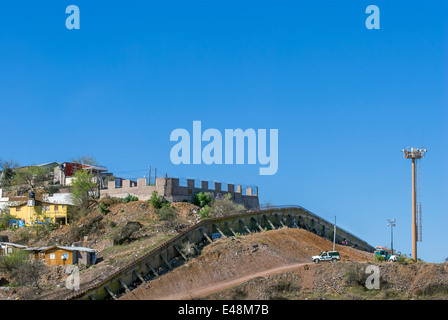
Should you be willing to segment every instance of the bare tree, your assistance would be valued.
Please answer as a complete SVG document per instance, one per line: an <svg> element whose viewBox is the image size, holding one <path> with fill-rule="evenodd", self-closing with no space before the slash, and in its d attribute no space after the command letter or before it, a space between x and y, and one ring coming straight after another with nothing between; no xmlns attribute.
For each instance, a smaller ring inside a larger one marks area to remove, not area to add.
<svg viewBox="0 0 448 320"><path fill-rule="evenodd" d="M95 158L91 156L87 155L82 155L75 158L72 158L71 162L86 165L91 165L95 166L99 164Z"/></svg>
<svg viewBox="0 0 448 320"><path fill-rule="evenodd" d="M39 289L40 280L42 276L47 269L44 263L40 261L29 260L27 253L23 251L18 251L8 255L0 257L0 271L7 273L19 284L25 286L37 287Z"/></svg>
<svg viewBox="0 0 448 320"><path fill-rule="evenodd" d="M37 166L28 167L17 169L15 171L14 177L11 181L11 185L18 186L25 186L27 189L27 191L32 190L34 191L38 186L43 186L45 182L51 180L51 170L43 167Z"/></svg>
<svg viewBox="0 0 448 320"><path fill-rule="evenodd" d="M0 185L4 187L9 187L11 184L11 182L14 177L15 172L13 170L20 166L19 165L16 161L12 160L6 161L2 159L0 159L0 166L1 170L0 175Z"/></svg>

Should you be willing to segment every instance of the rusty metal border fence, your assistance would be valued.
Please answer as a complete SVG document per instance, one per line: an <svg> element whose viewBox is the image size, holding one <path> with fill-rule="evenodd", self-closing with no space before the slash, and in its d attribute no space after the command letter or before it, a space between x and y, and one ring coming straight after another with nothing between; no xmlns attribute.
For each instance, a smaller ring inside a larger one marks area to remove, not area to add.
<svg viewBox="0 0 448 320"><path fill-rule="evenodd" d="M137 258L105 278L101 280L95 280L82 284L78 292L70 291L56 292L42 296L40 299L55 299L60 300L85 299L89 299L89 293L104 287L108 294L112 297L119 292L110 292L106 285L115 279L123 285L120 275L123 275L135 272L135 268L149 261L155 256L164 252L173 246L187 238L189 233L207 230L211 233L213 229L222 232L218 227L219 224L222 229L230 229L233 234L235 233L229 224L237 225L245 219L256 224L255 230L262 230L261 224L264 217L271 227L273 222L278 225L283 223L280 219L285 220L290 219L289 225L306 229L326 238L331 239L330 235L332 232L333 224L300 206L295 205L293 206L275 206L247 212L242 214L237 214L204 220L190 227L176 236L166 241L142 256ZM358 248L367 251L373 252L374 248L365 241L338 227L337 233L339 238L349 237L352 243ZM200 238L202 242L206 235ZM305 223L307 218L310 223ZM257 221L256 216L261 217ZM300 220L296 223L296 217ZM90 295L91 300L94 295ZM269 226L266 222L265 227ZM272 223L269 218L273 219Z"/></svg>

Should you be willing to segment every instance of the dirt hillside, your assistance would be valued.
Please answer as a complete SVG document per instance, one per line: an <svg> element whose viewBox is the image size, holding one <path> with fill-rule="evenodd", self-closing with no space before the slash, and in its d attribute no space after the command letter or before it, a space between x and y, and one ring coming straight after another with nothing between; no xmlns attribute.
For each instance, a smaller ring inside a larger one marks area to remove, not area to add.
<svg viewBox="0 0 448 320"><path fill-rule="evenodd" d="M256 277L219 291L207 291L201 292L200 298L204 299L249 300L311 300L326 300L330 299L345 300L392 300L396 299L403 300L428 299L435 300L448 299L448 264L416 263L405 264L384 262L374 262L380 269L380 285L378 290L368 290L365 286L365 282L368 276L365 272L367 266L373 262L347 262L329 263L323 263L316 265L312 264L296 268L287 272L270 274L266 276Z"/></svg>
<svg viewBox="0 0 448 320"><path fill-rule="evenodd" d="M246 281L259 274L263 276L273 273L285 272L311 262L310 257L333 247L331 242L303 229L285 229L264 232L233 238L220 239L205 247L201 255L191 260L180 267L156 280L150 282L139 287L131 293L124 295L120 299L182 299L199 297L214 291L210 286L220 286L219 288L226 288L227 282L234 281L233 285ZM372 259L372 254L344 246L337 245L336 249L340 252L342 261L368 261Z"/></svg>
<svg viewBox="0 0 448 320"><path fill-rule="evenodd" d="M31 247L38 246L60 245L71 246L74 242L84 246L80 241L87 237L88 242L84 245L98 250L98 258L96 264L87 268L80 265L80 271L81 287L90 283L102 281L128 263L151 250L199 221L198 207L189 203L172 203L171 205L179 216L172 225L160 220L156 211L151 206L148 201L132 201L124 204L120 199L116 199L108 206L106 211L101 212L98 203L94 205L91 211L74 223L51 229L41 229L38 234L34 228L25 228L1 231L0 236L7 237L9 242L17 243ZM65 272L66 267L60 266L47 266L41 281L41 291L38 295L35 290L14 286L14 280L6 274L0 272L0 299L32 299L41 298L49 295L53 298L68 291L65 287L65 281L68 276Z"/></svg>

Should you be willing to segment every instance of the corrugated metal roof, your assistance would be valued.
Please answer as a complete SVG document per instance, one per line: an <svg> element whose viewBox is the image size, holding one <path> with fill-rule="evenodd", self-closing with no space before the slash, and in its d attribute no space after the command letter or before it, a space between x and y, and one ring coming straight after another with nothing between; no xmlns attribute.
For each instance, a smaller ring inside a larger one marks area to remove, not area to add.
<svg viewBox="0 0 448 320"><path fill-rule="evenodd" d="M97 165L83 165L83 168L89 170L90 170L107 171L108 169L108 168L103 166Z"/></svg>
<svg viewBox="0 0 448 320"><path fill-rule="evenodd" d="M26 246L18 244L6 242L0 242L0 245L7 245L16 247L21 248L27 248Z"/></svg>
<svg viewBox="0 0 448 320"><path fill-rule="evenodd" d="M24 250L26 251L42 251L48 248L52 248L49 246L45 246L47 247L31 247Z"/></svg>
<svg viewBox="0 0 448 320"><path fill-rule="evenodd" d="M51 246L49 247L45 247L44 249L40 249L40 251L46 251L52 249L61 249L69 251L77 251L94 252L98 252L94 249L83 247L76 247L58 246Z"/></svg>

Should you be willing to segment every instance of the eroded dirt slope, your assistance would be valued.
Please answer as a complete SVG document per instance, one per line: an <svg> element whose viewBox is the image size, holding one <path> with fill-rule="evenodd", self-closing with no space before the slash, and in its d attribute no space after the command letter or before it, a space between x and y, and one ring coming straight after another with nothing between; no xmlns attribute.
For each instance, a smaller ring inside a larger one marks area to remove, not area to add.
<svg viewBox="0 0 448 320"><path fill-rule="evenodd" d="M347 262L330 263L298 267L294 270L262 277L257 277L228 288L210 293L201 294L201 299L252 300L286 299L293 300L317 299L358 300L362 299L373 300L389 300L398 299L402 300L415 299L448 299L448 264L418 263L411 263L407 264L383 262ZM378 266L380 271L380 287L376 290L368 290L365 286L365 282L368 276L365 271L368 265L373 263Z"/></svg>
<svg viewBox="0 0 448 320"><path fill-rule="evenodd" d="M282 267L288 269L303 266L303 263L311 262L310 257L323 251L332 249L332 242L318 236L303 229L285 229L264 232L233 238L220 239L205 247L201 255L191 260L182 266L164 275L160 279L151 281L139 287L132 292L121 297L121 299L178 299L195 298L213 292L212 286L216 286L216 290L226 288L226 285L236 285L257 276L267 276L271 272L275 274L282 271ZM340 252L342 261L368 261L372 259L372 254L344 246L337 245L336 249Z"/></svg>

